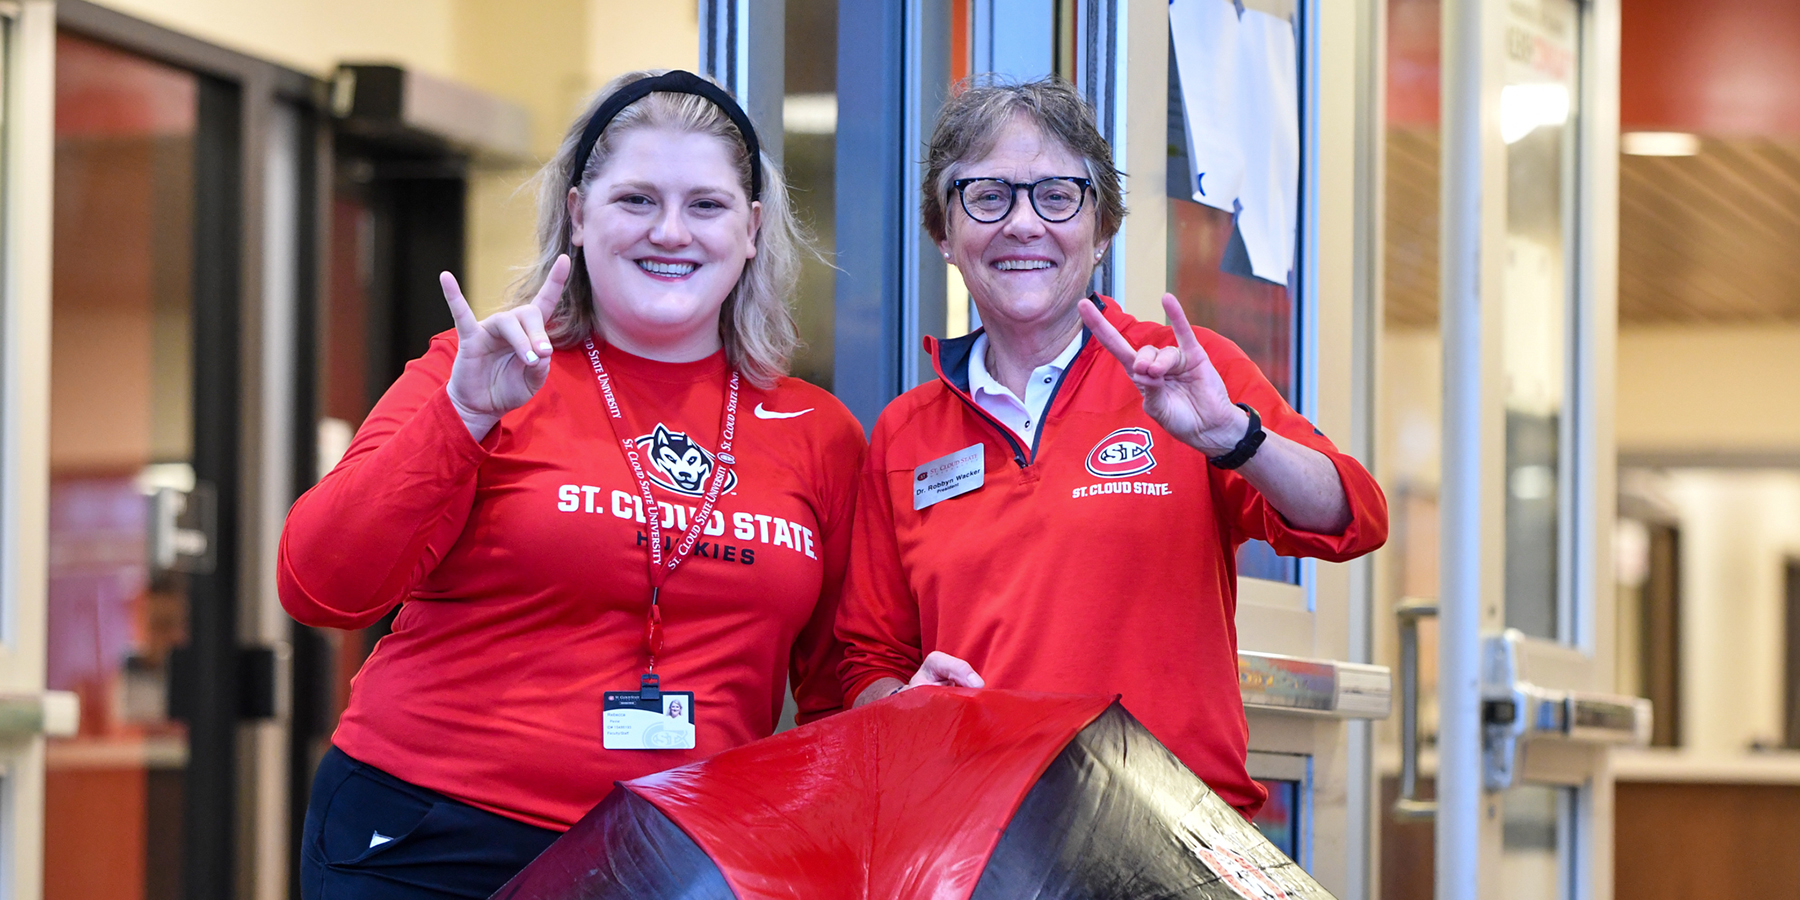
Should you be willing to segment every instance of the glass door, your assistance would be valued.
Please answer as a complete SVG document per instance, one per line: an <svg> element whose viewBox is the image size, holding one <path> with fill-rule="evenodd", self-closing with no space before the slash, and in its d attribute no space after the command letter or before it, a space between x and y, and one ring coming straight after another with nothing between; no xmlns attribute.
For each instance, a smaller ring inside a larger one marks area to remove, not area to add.
<svg viewBox="0 0 1800 900"><path fill-rule="evenodd" d="M1610 428L1612 349L1615 326L1617 3L1610 0L1528 0L1496 5L1450 0L1443 4L1442 211L1443 472L1441 490L1434 894L1439 898L1581 898L1610 896L1611 800L1607 747L1648 740L1649 703L1613 693L1611 549L1614 450Z"/></svg>
<svg viewBox="0 0 1800 900"><path fill-rule="evenodd" d="M51 741L47 755L45 897L171 898L179 895L184 782L189 753L187 729L168 704L177 648L187 643L189 578L208 556L205 533L176 523L211 512L193 467L193 296L195 161L199 85L196 76L66 32L57 36L49 467L48 684L81 696L83 716L78 734ZM192 547L171 539L185 531Z"/></svg>

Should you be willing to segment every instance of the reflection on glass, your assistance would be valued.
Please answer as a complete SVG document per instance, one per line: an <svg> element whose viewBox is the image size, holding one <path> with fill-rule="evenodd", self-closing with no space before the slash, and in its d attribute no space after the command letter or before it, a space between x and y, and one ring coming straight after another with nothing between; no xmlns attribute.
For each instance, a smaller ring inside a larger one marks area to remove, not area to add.
<svg viewBox="0 0 1800 900"><path fill-rule="evenodd" d="M1511 789L1501 796L1504 809L1501 867L1501 897L1505 900L1555 900L1572 896L1573 800L1574 790L1525 784Z"/></svg>
<svg viewBox="0 0 1800 900"><path fill-rule="evenodd" d="M1257 780L1268 791L1268 800L1252 821L1253 826L1278 849L1290 858L1299 862L1299 836L1300 782L1291 780L1268 780Z"/></svg>
<svg viewBox="0 0 1800 900"><path fill-rule="evenodd" d="M1439 491L1441 479L1442 344L1439 328L1440 48L1441 20L1439 0L1386 0L1382 256L1383 331L1380 343L1382 371L1377 455L1388 467L1382 484L1390 499L1390 537L1386 551L1390 577L1378 580L1382 606L1389 609L1404 598L1436 598L1439 584ZM1429 900L1433 897L1435 834L1432 821L1401 820L1384 813L1379 825L1379 896L1385 900ZM1437 623L1433 618L1420 621L1420 722L1426 748L1437 744ZM1395 769L1383 777L1382 809L1389 809L1399 793ZM1381 726L1381 744L1397 756L1398 716ZM1378 641L1384 665L1398 667L1397 641ZM1435 797L1435 783L1428 773L1418 781L1421 797Z"/></svg>
<svg viewBox="0 0 1800 900"><path fill-rule="evenodd" d="M1568 493L1568 473L1561 463L1573 308L1569 250L1573 234L1579 10L1574 0L1515 0L1507 5L1506 76L1501 98L1501 131L1507 147L1507 233L1502 326L1506 385L1506 620L1508 626L1545 639L1569 639L1560 616L1562 501Z"/></svg>
<svg viewBox="0 0 1800 900"><path fill-rule="evenodd" d="M836 67L837 4L805 1L786 5L785 41L790 50L785 56L782 161L797 219L812 232L825 258L804 254L793 308L802 344L793 362L793 375L830 390L833 384L835 311L834 276L829 250L835 245L835 138L837 118Z"/></svg>
<svg viewBox="0 0 1800 900"><path fill-rule="evenodd" d="M1290 403L1296 403L1298 326L1294 300L1299 222L1299 134L1297 20L1293 3L1258 3L1253 10L1226 0L1173 0L1169 8L1167 285L1192 322L1235 341ZM1266 542L1250 541L1238 551L1239 575L1298 584L1298 560L1278 556Z"/></svg>
<svg viewBox="0 0 1800 900"><path fill-rule="evenodd" d="M170 717L167 701L172 649L186 642L186 576L150 567L147 495L160 488L192 488L191 297L193 162L197 88L196 77L66 33L57 37L54 201L47 686L81 695L80 734L48 743L45 791L45 897L162 898L179 891L182 796L187 750L185 728Z"/></svg>

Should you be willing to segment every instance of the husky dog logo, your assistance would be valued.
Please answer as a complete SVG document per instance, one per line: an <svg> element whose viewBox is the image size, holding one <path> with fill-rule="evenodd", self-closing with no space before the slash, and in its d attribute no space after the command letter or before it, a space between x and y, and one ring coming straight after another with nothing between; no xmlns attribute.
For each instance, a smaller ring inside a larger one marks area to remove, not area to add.
<svg viewBox="0 0 1800 900"><path fill-rule="evenodd" d="M1157 461L1149 451L1153 444L1152 434L1146 429L1133 427L1115 430L1104 437L1091 449L1085 460L1086 469L1095 476L1109 478L1122 478L1144 473L1155 467Z"/></svg>
<svg viewBox="0 0 1800 900"><path fill-rule="evenodd" d="M654 483L668 490L694 497L704 497L716 465L714 456L685 433L668 429L660 422L651 434L638 437L634 442L650 463L648 474ZM720 494L728 493L737 485L737 476L734 470L727 477Z"/></svg>

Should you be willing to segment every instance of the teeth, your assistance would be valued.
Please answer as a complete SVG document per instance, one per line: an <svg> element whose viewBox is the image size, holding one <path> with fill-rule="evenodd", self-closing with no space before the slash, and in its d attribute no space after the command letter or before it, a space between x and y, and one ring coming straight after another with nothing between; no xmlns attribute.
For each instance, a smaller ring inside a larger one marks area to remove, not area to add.
<svg viewBox="0 0 1800 900"><path fill-rule="evenodd" d="M996 263L996 268L1003 270L1030 270L1051 268L1053 263L1043 260L1004 260Z"/></svg>
<svg viewBox="0 0 1800 900"><path fill-rule="evenodd" d="M694 271L697 265L693 263L663 263L646 260L640 260L637 264L646 271L658 275L678 277L684 276Z"/></svg>

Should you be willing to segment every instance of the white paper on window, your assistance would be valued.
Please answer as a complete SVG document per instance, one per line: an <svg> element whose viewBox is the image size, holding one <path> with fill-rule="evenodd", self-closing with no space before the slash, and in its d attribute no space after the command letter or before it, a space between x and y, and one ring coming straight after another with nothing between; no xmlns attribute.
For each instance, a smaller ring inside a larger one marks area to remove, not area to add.
<svg viewBox="0 0 1800 900"><path fill-rule="evenodd" d="M1299 142L1297 49L1293 22L1255 10L1242 10L1227 0L1172 0L1170 7L1171 34L1185 113L1195 201L1234 213L1255 277L1287 285L1293 264L1298 220Z"/></svg>

